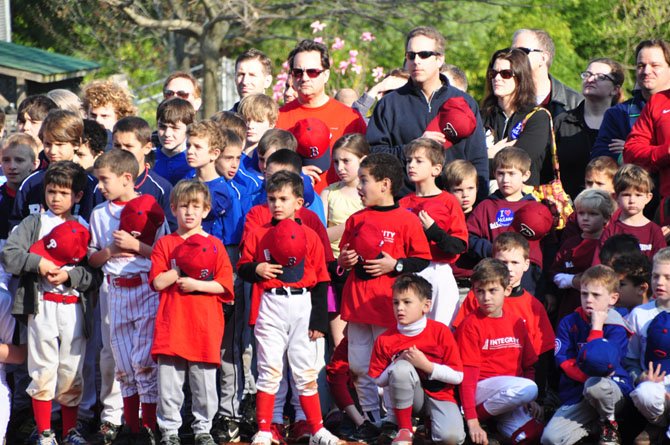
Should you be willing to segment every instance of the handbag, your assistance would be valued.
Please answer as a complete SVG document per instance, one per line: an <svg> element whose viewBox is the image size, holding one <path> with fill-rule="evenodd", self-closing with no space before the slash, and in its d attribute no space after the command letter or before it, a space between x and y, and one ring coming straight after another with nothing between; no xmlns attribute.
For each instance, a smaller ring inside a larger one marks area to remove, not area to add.
<svg viewBox="0 0 670 445"><path fill-rule="evenodd" d="M557 148L553 124L553 120L549 111L541 107L535 107L524 119L522 123L522 130L526 123L536 112L541 111L545 112L549 115L549 119L551 136L551 156L554 178L547 184L542 184L538 186L534 186L531 192L535 199L548 205L554 214L555 222L554 226L558 230L565 228L569 216L573 213L574 209L572 200L565 190L561 182L559 162L557 154Z"/></svg>

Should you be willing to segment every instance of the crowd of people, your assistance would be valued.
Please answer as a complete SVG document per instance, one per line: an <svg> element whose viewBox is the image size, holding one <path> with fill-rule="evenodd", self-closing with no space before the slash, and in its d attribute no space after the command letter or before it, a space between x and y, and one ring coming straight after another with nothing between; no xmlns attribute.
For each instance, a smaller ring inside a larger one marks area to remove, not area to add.
<svg viewBox="0 0 670 445"><path fill-rule="evenodd" d="M541 29L517 29L509 47L492 53L480 105L467 92L467 79L459 68L445 63L445 39L436 29L419 26L406 35L404 65L360 96L347 89L328 95L329 49L315 40L302 40L288 54L290 73L282 107L265 94L272 81L272 62L254 48L236 58L235 77L239 100L231 110L200 118L201 94L198 80L181 71L166 78L154 129L136 113L129 90L111 81L97 80L83 86L80 96L64 89L27 97L18 107L18 131L2 138L0 205L0 437L9 443L64 444L219 444L244 440L256 445L365 443L410 445L416 440L446 444L669 444L670 298L670 138L670 45L662 40L645 40L635 47L636 84L632 99L623 100L624 68L605 56L590 60L581 74L582 92L573 91L549 74L556 50L550 36ZM574 200L558 207L563 188Z"/></svg>

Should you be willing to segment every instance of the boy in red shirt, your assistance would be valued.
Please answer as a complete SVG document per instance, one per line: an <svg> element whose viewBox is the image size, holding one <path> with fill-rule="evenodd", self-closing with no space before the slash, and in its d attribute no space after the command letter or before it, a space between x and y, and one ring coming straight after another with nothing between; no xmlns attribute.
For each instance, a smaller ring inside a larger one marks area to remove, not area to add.
<svg viewBox="0 0 670 445"><path fill-rule="evenodd" d="M465 436L463 423L455 397L455 386L461 383L463 378L462 365L458 349L450 329L444 324L426 318L431 306L432 286L427 280L416 274L400 275L393 285L393 304L397 326L389 329L377 338L370 362L369 374L380 387L388 387L399 430L393 441L392 445L411 445L413 436L412 429L412 410L421 411L423 407L431 422L432 440L437 443L452 444L463 443Z"/></svg>
<svg viewBox="0 0 670 445"><path fill-rule="evenodd" d="M218 407L218 392L216 388L216 371L220 363L220 351L224 330L224 318L221 304L231 302L234 298L231 266L224 245L215 237L207 234L200 224L210 208L210 194L207 186L196 180L183 180L176 185L171 194L171 209L177 220L178 227L177 231L158 240L151 256L152 266L149 275L149 281L154 289L160 293L160 301L156 317L151 355L158 362L158 385L159 389L158 420L164 443L179 444L178 431L182 423L180 413L184 398L182 387L188 372L192 396L193 428L196 445L213 445L214 441L209 433Z"/></svg>
<svg viewBox="0 0 670 445"><path fill-rule="evenodd" d="M430 249L419 219L396 204L393 197L400 191L404 175L401 163L395 156L383 153L375 153L362 160L359 170L359 193L366 208L351 215L346 222L340 245L341 251L337 261L342 268L351 269L344 287L341 305L341 318L348 322L349 361L361 407L369 421L375 422L380 421L378 387L368 375L369 360L375 339L387 329L394 326L391 286L397 274L418 272L427 267L431 258Z"/></svg>
<svg viewBox="0 0 670 445"><path fill-rule="evenodd" d="M471 280L473 290L479 304L478 309L467 317L455 332L463 363L464 377L460 392L461 399L471 441L476 444L488 444L488 436L479 423L495 416L499 432L514 443L523 444L536 443L542 433L542 426L528 414L527 405L534 413L540 410L534 401L539 391L534 381L534 364L538 359L527 333L527 324L518 316L503 308L506 297L512 292L509 270L502 261L494 259L484 259L475 267Z"/></svg>
<svg viewBox="0 0 670 445"><path fill-rule="evenodd" d="M415 187L415 192L409 194L400 200L399 205L409 210L419 217L425 234L430 244L432 262L419 274L432 283L432 301L429 318L450 325L458 305L458 289L451 266L467 248L468 233L464 214L458 201L453 195L437 187L436 178L441 174L445 159L443 146L431 139L419 138L405 146L404 153L407 160L406 168L408 177Z"/></svg>
<svg viewBox="0 0 670 445"><path fill-rule="evenodd" d="M310 329L310 319L319 318L325 320L327 316L326 295L329 278L326 266L323 245L316 233L294 218L303 201L303 181L297 173L281 171L274 174L267 182L268 207L272 215L272 221L260 226L243 238L238 266L238 272L241 277L263 290L254 330L257 343L258 378L257 383L256 411L259 430L252 440L252 445L270 445L274 442L271 426L275 395L282 379L283 357L286 352L300 396L300 402L311 430L310 445L337 445L342 442L323 426L318 392L316 382L317 372L314 366L317 352L315 340L323 336L323 332Z"/></svg>

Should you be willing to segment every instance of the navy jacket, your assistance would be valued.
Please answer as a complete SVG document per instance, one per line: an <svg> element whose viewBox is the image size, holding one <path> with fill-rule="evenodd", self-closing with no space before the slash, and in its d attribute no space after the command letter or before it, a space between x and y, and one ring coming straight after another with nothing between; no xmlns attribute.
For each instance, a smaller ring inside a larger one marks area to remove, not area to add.
<svg viewBox="0 0 670 445"><path fill-rule="evenodd" d="M634 90L632 98L610 108L606 111L597 137L590 154L591 159L600 156L609 156L616 160L619 160L619 154L610 151L609 145L613 139L618 139L625 140L631 131L634 124L646 104L646 100L644 99L640 90Z"/></svg>

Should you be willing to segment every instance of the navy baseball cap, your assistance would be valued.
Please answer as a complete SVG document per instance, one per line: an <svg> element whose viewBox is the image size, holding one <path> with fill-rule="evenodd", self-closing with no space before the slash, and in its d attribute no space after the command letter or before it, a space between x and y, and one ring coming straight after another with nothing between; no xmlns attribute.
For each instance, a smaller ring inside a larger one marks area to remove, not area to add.
<svg viewBox="0 0 670 445"><path fill-rule="evenodd" d="M600 377L609 376L616 368L619 361L619 354L615 346L606 339L600 338L588 342L580 349L577 359L577 365L587 376Z"/></svg>
<svg viewBox="0 0 670 445"><path fill-rule="evenodd" d="M647 342L645 354L645 363L653 362L654 366L661 365L662 371L670 372L670 313L662 310L650 323L647 332Z"/></svg>

